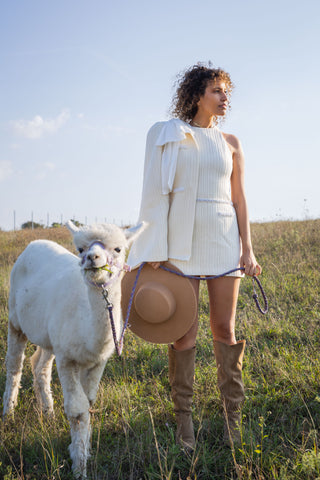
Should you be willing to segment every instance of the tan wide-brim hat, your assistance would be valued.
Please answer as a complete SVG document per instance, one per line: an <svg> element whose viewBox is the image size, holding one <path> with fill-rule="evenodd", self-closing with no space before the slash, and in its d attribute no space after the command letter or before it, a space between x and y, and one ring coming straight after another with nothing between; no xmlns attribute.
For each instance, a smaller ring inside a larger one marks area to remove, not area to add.
<svg viewBox="0 0 320 480"><path fill-rule="evenodd" d="M197 300L194 288L190 280L186 278L167 271L161 268L155 270L150 264L145 264L140 272L133 299L129 319L129 327L133 333L145 340L155 343L171 343L183 337L190 329L196 319L197 311ZM136 269L125 274L122 280L122 309L123 317L125 320L127 314L128 306L138 270ZM164 266L180 273L180 270L166 261L163 265Z"/></svg>

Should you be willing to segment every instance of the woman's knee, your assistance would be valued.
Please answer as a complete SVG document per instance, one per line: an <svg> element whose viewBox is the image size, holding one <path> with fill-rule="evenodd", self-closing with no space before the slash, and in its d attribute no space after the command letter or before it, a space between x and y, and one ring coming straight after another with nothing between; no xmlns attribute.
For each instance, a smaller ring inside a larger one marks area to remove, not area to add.
<svg viewBox="0 0 320 480"><path fill-rule="evenodd" d="M232 344L236 343L234 326L233 322L226 322L218 323L212 320L211 321L211 328L214 341L215 340L228 344Z"/></svg>
<svg viewBox="0 0 320 480"><path fill-rule="evenodd" d="M174 349L176 350L180 350L180 351L189 349L194 347L196 343L196 339L198 328L198 320L196 320L196 321L192 326L190 330L182 337L176 341L174 343Z"/></svg>

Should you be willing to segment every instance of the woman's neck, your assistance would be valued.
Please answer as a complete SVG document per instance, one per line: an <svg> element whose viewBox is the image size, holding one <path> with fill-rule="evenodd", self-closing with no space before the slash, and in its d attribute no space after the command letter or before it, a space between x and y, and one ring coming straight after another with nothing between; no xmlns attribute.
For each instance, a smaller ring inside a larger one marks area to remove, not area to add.
<svg viewBox="0 0 320 480"><path fill-rule="evenodd" d="M209 116L198 113L193 117L193 118L191 122L190 121L191 125L193 125L202 128L212 128L214 125L214 118L213 116Z"/></svg>

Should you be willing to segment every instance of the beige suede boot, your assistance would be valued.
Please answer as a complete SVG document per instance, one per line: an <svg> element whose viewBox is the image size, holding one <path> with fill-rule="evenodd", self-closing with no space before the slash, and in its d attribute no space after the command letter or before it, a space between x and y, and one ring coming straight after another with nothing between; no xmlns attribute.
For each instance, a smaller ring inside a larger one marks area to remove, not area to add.
<svg viewBox="0 0 320 480"><path fill-rule="evenodd" d="M176 442L187 449L194 449L195 443L194 431L192 419L192 407L193 389L195 365L195 347L182 351L175 350L171 344L168 349L169 357L169 379L171 387L171 391L177 425L176 438Z"/></svg>
<svg viewBox="0 0 320 480"><path fill-rule="evenodd" d="M224 430L224 442L229 445L233 443L241 444L240 426L241 422L241 406L244 400L244 388L242 378L242 364L246 340L243 340L234 345L228 345L214 340L214 349L218 373L218 387L219 387L223 404L225 421Z"/></svg>

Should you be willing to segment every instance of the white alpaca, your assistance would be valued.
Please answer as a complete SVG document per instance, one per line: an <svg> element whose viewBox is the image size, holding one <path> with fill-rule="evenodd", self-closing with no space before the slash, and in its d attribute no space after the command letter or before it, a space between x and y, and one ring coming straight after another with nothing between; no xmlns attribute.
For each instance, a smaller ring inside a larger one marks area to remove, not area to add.
<svg viewBox="0 0 320 480"><path fill-rule="evenodd" d="M120 305L122 269L124 265L126 249L141 231L143 226L137 231L122 230L117 226L108 224L77 228L71 221L67 225L73 236L74 242L80 254L80 268L78 258L63 247L51 241L39 240L32 242L19 257L12 270L9 304L8 348L6 358L7 375L4 402L3 415L11 414L16 403L22 371L25 345L28 339L38 347L31 360L36 397L44 412L53 414L53 401L50 386L52 364L55 356L58 372L64 395L64 406L71 428L71 444L69 448L74 473L78 477L85 477L90 438L90 426L89 409L95 400L100 380L107 360L114 351L114 342L105 300L102 294L103 289L108 292L108 299L113 305L113 315L118 339L121 331L121 312Z"/></svg>

